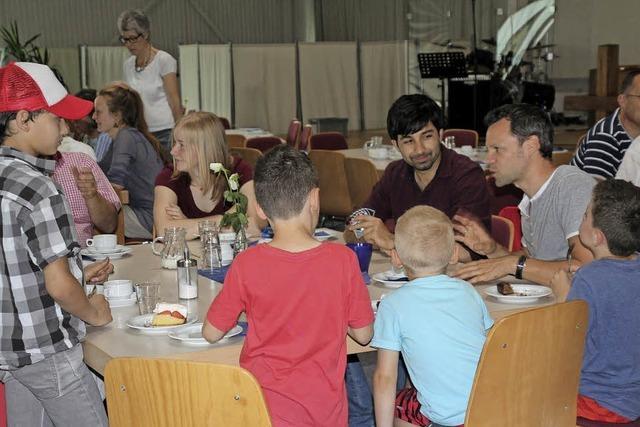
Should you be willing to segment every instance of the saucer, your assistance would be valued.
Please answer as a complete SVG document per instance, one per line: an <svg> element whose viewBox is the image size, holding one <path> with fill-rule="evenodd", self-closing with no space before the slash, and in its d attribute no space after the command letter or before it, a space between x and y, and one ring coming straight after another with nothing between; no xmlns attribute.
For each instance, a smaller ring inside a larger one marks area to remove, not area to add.
<svg viewBox="0 0 640 427"><path fill-rule="evenodd" d="M108 257L113 260L114 259L118 259L128 254L132 251L132 247L122 247L125 248L121 252L109 253L110 254L99 253L87 250L87 248L82 249L80 252L81 255L90 258L94 260L100 260L104 259Z"/></svg>
<svg viewBox="0 0 640 427"><path fill-rule="evenodd" d="M137 294L133 293L128 297L122 298L107 298L110 308L114 308L125 307L135 305L137 301L136 295Z"/></svg>
<svg viewBox="0 0 640 427"><path fill-rule="evenodd" d="M88 252L98 254L112 254L126 251L128 249L123 245L116 245L116 247L111 249L100 249L94 246L89 246L86 248Z"/></svg>

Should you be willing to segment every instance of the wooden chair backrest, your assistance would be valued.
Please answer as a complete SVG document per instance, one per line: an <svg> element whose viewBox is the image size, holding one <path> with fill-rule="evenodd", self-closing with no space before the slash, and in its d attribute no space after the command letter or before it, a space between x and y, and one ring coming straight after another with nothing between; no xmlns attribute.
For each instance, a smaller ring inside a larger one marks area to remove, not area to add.
<svg viewBox="0 0 640 427"><path fill-rule="evenodd" d="M378 182L379 178L378 172L374 163L367 159L353 158L346 158L345 162L348 185L354 207L361 207L368 199L374 186Z"/></svg>
<svg viewBox="0 0 640 427"><path fill-rule="evenodd" d="M552 155L552 163L556 166L565 165L569 164L574 155L574 152L567 150L568 151L558 152L553 152Z"/></svg>
<svg viewBox="0 0 640 427"><path fill-rule="evenodd" d="M117 242L120 246L125 244L125 229L124 210L124 206L129 204L129 194L128 190L121 190L117 192L121 205L121 209L118 213L117 226L115 234L117 235Z"/></svg>
<svg viewBox="0 0 640 427"><path fill-rule="evenodd" d="M295 118L290 122L288 129L286 139L286 143L292 147L297 148L299 135L300 135L300 131L302 126L300 121Z"/></svg>
<svg viewBox="0 0 640 427"><path fill-rule="evenodd" d="M197 426L271 426L269 414L260 386L255 378L248 371L236 366L180 360L139 358L115 358L108 363L105 370L105 382L110 426Z"/></svg>
<svg viewBox="0 0 640 427"><path fill-rule="evenodd" d="M313 150L309 152L309 157L316 169L319 177L320 199L320 213L324 215L343 217L347 217L353 210L354 206L350 194L345 166L345 156L341 153L331 150Z"/></svg>
<svg viewBox="0 0 640 427"><path fill-rule="evenodd" d="M257 160L264 154L260 150L253 148L246 148L248 147L243 148L237 147L239 148L230 148L230 152L233 156L238 157L242 159L251 165L255 171L255 167Z"/></svg>
<svg viewBox="0 0 640 427"><path fill-rule="evenodd" d="M496 215L491 215L491 235L494 239L497 242L506 248L509 252L513 251L514 240L515 232L515 228L513 223L510 219Z"/></svg>
<svg viewBox="0 0 640 427"><path fill-rule="evenodd" d="M227 144L229 148L244 148L246 145L246 139L244 136L236 134L226 134L225 137Z"/></svg>
<svg viewBox="0 0 640 427"><path fill-rule="evenodd" d="M578 388L586 332L588 325L588 307L585 301L573 301L520 312L503 318L496 322L487 337L475 376L465 420L465 427L535 427L545 426L552 427L575 426Z"/></svg>

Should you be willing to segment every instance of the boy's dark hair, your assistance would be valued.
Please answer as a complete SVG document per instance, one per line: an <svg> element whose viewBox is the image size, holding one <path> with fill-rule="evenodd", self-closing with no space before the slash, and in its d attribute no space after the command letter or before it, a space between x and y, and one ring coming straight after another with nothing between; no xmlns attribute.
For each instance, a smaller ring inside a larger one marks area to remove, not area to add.
<svg viewBox="0 0 640 427"><path fill-rule="evenodd" d="M633 81L636 76L640 75L640 69L635 69L630 71L629 71L623 80L622 84L621 82L621 86L620 93L622 94L626 93L628 89L632 86Z"/></svg>
<svg viewBox="0 0 640 427"><path fill-rule="evenodd" d="M441 108L432 99L425 95L416 94L410 95L403 95L394 102L388 111L387 120L387 130L391 139L397 141L398 136L404 136L412 134L419 131L431 122L438 131L444 126Z"/></svg>
<svg viewBox="0 0 640 427"><path fill-rule="evenodd" d="M0 112L0 145L4 144L5 140L9 137L13 135L9 129L9 123L16 118L18 111L7 111L5 112ZM40 114L46 111L44 110L38 110L29 112L28 120L32 120L36 118Z"/></svg>
<svg viewBox="0 0 640 427"><path fill-rule="evenodd" d="M608 247L612 254L618 256L628 256L640 250L640 188L627 181L612 179L600 182L594 187L591 206L593 221L593 226L601 230L607 239Z"/></svg>
<svg viewBox="0 0 640 427"><path fill-rule="evenodd" d="M516 136L521 145L528 137L533 135L537 136L540 142L540 152L543 158L551 159L553 150L553 125L547 113L540 108L536 106L528 104L508 104L499 107L491 111L486 115L485 120L487 128L505 117L510 122L511 128L511 133Z"/></svg>
<svg viewBox="0 0 640 427"><path fill-rule="evenodd" d="M318 176L309 158L302 152L284 144L273 148L257 161L254 176L255 193L257 201L269 219L281 219L285 220L297 215L301 212L311 190L318 187Z"/></svg>

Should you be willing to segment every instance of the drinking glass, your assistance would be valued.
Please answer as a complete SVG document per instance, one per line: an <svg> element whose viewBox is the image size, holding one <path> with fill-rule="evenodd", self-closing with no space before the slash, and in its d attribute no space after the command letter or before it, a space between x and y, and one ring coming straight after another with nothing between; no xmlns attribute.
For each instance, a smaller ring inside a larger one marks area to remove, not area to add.
<svg viewBox="0 0 640 427"><path fill-rule="evenodd" d="M373 246L369 243L359 242L353 243L347 243L346 245L352 250L356 253L358 260L361 273L364 281L368 284L371 280L368 274L368 271L372 255Z"/></svg>
<svg viewBox="0 0 640 427"><path fill-rule="evenodd" d="M140 315L152 313L159 299L159 292L160 282L142 282L135 285L136 294Z"/></svg>

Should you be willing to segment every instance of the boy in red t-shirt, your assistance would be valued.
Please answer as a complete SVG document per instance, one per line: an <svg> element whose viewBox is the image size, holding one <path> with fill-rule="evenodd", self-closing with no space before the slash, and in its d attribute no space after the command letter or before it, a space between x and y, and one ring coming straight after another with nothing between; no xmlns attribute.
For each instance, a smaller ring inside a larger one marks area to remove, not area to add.
<svg viewBox="0 0 640 427"><path fill-rule="evenodd" d="M258 215L269 220L275 236L271 242L250 248L238 255L229 269L223 289L210 306L203 329L203 335L209 342L215 342L234 326L240 313L245 312L249 326L240 358L240 365L254 374L262 386L274 426L320 425L347 426L348 407L344 381L346 361L346 334L364 346L371 339L373 316L368 293L362 279L355 254L345 246L328 242L322 243L312 238L319 214L319 192L317 175L306 155L286 145L273 149L257 162L254 178Z"/></svg>

